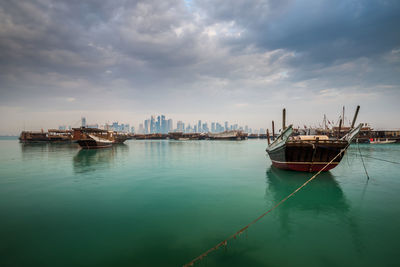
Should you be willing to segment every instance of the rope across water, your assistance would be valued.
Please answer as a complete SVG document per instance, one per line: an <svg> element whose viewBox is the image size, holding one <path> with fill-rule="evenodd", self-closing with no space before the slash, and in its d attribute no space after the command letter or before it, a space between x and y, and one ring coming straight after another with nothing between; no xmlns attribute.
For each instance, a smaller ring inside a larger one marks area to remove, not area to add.
<svg viewBox="0 0 400 267"><path fill-rule="evenodd" d="M227 246L227 242L232 239L236 239L237 236L240 235L252 225L254 224L261 219L266 215L271 212L282 204L290 198L304 187L310 182L314 179L323 171L338 157L346 151L350 144L350 143L343 149L329 162L319 171L299 187L290 194L284 198L274 206L270 209L261 215L244 227L235 233L219 243L215 246L209 249L188 263L184 265L184 267L193 266L196 262L201 260L213 251L223 246Z"/></svg>
<svg viewBox="0 0 400 267"><path fill-rule="evenodd" d="M400 165L400 162L397 162L384 159L374 157L362 154L364 155L361 155L365 158L368 158L377 160L390 163L395 164L396 164ZM354 155L358 154L353 152L347 152L352 154Z"/></svg>

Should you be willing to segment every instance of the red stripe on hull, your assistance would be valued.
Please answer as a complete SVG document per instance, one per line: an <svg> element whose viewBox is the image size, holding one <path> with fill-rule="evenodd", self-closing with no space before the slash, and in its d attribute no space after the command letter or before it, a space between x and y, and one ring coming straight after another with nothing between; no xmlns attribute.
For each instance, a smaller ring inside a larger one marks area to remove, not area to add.
<svg viewBox="0 0 400 267"><path fill-rule="evenodd" d="M323 167L327 165L327 163L312 163L314 164L308 163L292 163L282 162L272 161L272 165L278 168L282 169L298 171L309 172L316 172L320 171ZM326 167L323 171L328 171L334 168L339 164L337 163L332 163Z"/></svg>

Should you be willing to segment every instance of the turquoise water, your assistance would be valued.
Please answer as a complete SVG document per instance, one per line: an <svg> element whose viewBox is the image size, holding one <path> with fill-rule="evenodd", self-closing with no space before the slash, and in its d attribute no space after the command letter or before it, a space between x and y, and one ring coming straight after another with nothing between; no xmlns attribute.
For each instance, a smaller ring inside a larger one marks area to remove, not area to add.
<svg viewBox="0 0 400 267"><path fill-rule="evenodd" d="M131 140L112 149L85 151L74 145L22 145L16 140L2 139L0 143L0 266L181 266L215 245L263 213L307 180L311 174L274 169L265 153L266 142L262 140L232 141L205 141ZM400 182L399 165L364 158L370 178L368 183L359 155L349 153L338 167L320 176L292 198L250 228L237 239L229 242L227 248L212 253L197 266L397 266L400 235ZM400 145L360 145L363 154L400 162ZM350 152L357 153L356 146L351 146Z"/></svg>

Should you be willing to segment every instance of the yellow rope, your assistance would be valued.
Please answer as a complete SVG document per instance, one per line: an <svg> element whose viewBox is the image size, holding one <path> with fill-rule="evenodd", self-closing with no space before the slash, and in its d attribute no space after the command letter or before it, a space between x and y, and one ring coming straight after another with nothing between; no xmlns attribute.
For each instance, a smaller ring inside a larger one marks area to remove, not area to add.
<svg viewBox="0 0 400 267"><path fill-rule="evenodd" d="M235 239L239 235L240 235L247 229L261 219L266 215L278 207L286 201L305 186L314 179L328 166L340 155L346 151L350 144L350 143L343 149L328 163L319 171L314 175L298 188L289 195L284 198L274 206L244 227L229 237L208 250L188 263L183 266L186 267L193 266L196 262L201 260L205 257L211 252L218 249L219 247L224 246L226 247L227 245L228 240Z"/></svg>

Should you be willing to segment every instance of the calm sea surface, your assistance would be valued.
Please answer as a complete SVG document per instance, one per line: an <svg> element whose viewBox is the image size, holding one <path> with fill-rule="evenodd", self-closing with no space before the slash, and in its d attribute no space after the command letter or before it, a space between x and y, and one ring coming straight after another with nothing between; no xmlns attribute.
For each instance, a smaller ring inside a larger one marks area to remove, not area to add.
<svg viewBox="0 0 400 267"><path fill-rule="evenodd" d="M312 175L275 169L265 152L266 142L262 140L235 141L146 141L132 140L111 149L85 151L74 145L21 145L17 140L3 138L0 142L0 266L181 266L215 245L259 216L307 180ZM227 248L211 253L198 266L398 266L400 242L400 165L364 158L371 179L368 183L359 155L349 153L337 168L321 175L284 204L251 227L237 239L229 242ZM364 155L400 162L400 145L359 145ZM350 152L357 153L357 145L351 145Z"/></svg>

